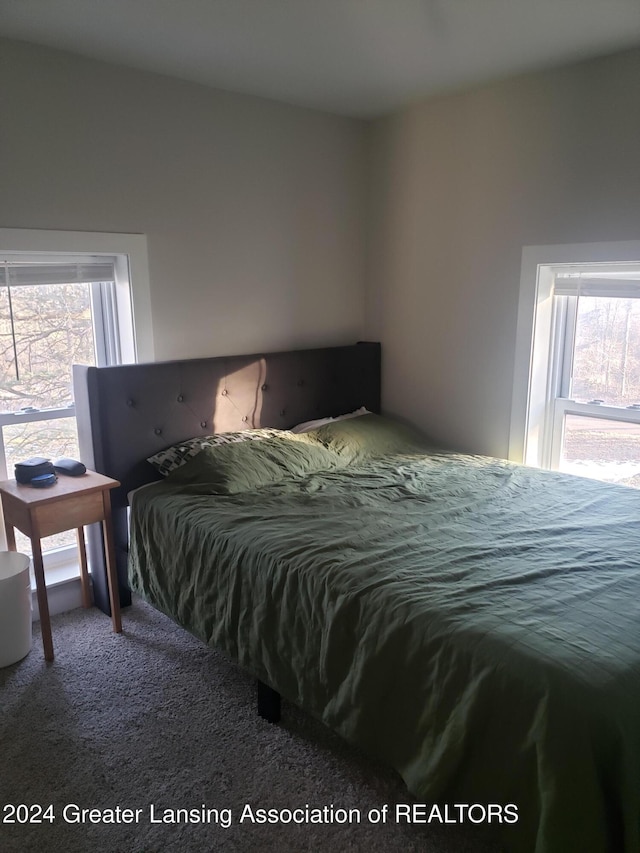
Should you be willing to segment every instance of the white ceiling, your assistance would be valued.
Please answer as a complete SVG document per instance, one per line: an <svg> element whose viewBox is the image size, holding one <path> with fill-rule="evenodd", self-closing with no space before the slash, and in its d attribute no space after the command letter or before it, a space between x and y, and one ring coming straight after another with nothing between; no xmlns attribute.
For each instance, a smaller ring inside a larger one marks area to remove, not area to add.
<svg viewBox="0 0 640 853"><path fill-rule="evenodd" d="M640 43L640 0L0 0L0 35L59 48L119 64L157 72L237 92L243 92L357 117L372 117L392 111L412 100L514 74L611 52Z"/></svg>

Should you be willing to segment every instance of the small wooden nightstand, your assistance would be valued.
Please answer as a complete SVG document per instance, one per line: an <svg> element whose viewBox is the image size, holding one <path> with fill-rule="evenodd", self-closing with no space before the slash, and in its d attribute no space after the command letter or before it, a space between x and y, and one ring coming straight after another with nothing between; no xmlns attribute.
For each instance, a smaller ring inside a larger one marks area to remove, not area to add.
<svg viewBox="0 0 640 853"><path fill-rule="evenodd" d="M54 656L46 586L42 561L41 538L75 528L80 561L83 607L91 606L91 598L83 526L98 522L103 524L105 552L113 628L113 632L122 632L111 517L110 489L118 486L120 482L88 470L84 475L73 477L60 475L54 486L41 488L18 484L13 480L0 482L0 492L8 549L16 551L14 527L30 538L31 542L45 660L52 661Z"/></svg>

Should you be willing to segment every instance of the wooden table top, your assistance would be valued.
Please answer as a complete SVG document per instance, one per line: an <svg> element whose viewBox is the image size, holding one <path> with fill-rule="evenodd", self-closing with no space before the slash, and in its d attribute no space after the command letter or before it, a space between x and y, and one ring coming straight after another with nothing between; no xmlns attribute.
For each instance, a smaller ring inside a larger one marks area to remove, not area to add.
<svg viewBox="0 0 640 853"><path fill-rule="evenodd" d="M5 494L14 498L28 506L33 506L50 501L61 500L79 493L87 493L115 488L120 485L118 481L92 471L87 470L85 474L74 477L60 474L55 485L40 488L25 484L18 484L15 479L0 482L0 494Z"/></svg>

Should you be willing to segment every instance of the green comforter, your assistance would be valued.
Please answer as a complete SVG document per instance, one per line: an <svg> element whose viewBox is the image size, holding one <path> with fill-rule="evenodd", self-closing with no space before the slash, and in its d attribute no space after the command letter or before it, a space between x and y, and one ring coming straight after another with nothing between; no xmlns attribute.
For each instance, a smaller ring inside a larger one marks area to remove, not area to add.
<svg viewBox="0 0 640 853"><path fill-rule="evenodd" d="M247 493L210 496L203 487L166 483L145 487L134 496L129 570L133 588L206 642L226 651L241 665L351 741L396 768L420 802L516 804L519 822L499 827L507 850L543 853L636 853L640 848L640 492L535 470L492 459L441 453L419 453L408 447L405 452L352 460L344 467L286 478Z"/></svg>

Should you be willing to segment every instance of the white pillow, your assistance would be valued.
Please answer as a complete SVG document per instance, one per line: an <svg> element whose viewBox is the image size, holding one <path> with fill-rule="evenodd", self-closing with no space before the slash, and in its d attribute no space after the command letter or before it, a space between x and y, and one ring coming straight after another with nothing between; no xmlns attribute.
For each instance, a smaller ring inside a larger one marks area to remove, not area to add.
<svg viewBox="0 0 640 853"><path fill-rule="evenodd" d="M290 429L290 431L298 434L313 430L333 421L334 419L330 417L312 420L301 423Z"/></svg>
<svg viewBox="0 0 640 853"><path fill-rule="evenodd" d="M292 428L290 431L294 433L303 433L314 430L326 424L360 416L367 414L371 414L364 406L350 413L335 417L328 417L309 421L301 423Z"/></svg>

